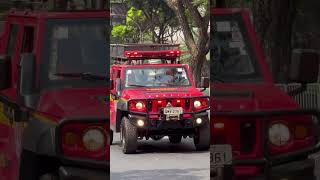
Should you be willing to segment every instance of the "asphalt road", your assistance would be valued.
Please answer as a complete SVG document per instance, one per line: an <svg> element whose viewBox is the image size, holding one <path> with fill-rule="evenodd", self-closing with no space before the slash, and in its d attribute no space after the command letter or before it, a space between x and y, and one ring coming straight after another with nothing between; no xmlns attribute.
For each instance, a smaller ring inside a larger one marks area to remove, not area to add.
<svg viewBox="0 0 320 180"><path fill-rule="evenodd" d="M147 140L139 141L139 149L137 154L126 155L122 153L122 149L118 146L119 138L119 134L116 134L114 138L114 145L110 147L111 163L110 171L111 173L111 180L210 180L210 171L209 152L196 152L193 143L193 139L188 138L182 140L181 144L176 145L170 144L170 143L167 137L159 141Z"/></svg>

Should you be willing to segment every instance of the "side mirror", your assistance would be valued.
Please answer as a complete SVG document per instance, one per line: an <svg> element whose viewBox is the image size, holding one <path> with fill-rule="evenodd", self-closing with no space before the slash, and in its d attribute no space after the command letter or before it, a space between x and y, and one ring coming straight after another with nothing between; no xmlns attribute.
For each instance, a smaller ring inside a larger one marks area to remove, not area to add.
<svg viewBox="0 0 320 180"><path fill-rule="evenodd" d="M116 81L116 88L115 86L116 90L115 88L116 92L116 95L119 96L121 95L121 82L120 78L117 78Z"/></svg>
<svg viewBox="0 0 320 180"><path fill-rule="evenodd" d="M35 88L35 79L36 75L35 68L35 58L33 54L28 53L26 54L22 54L19 66L20 70L19 85L19 92L21 96L26 96L34 94Z"/></svg>
<svg viewBox="0 0 320 180"><path fill-rule="evenodd" d="M289 75L290 80L299 83L304 84L317 82L318 78L319 68L319 55L316 51L312 50L297 49L293 51Z"/></svg>
<svg viewBox="0 0 320 180"><path fill-rule="evenodd" d="M110 81L110 90L113 90L114 88L114 83L113 79L111 80Z"/></svg>
<svg viewBox="0 0 320 180"><path fill-rule="evenodd" d="M201 87L204 88L209 88L210 82L209 78L207 77L201 77Z"/></svg>
<svg viewBox="0 0 320 180"><path fill-rule="evenodd" d="M3 90L9 88L11 84L11 62L10 58L9 58L5 56L1 56L0 59L0 90Z"/></svg>

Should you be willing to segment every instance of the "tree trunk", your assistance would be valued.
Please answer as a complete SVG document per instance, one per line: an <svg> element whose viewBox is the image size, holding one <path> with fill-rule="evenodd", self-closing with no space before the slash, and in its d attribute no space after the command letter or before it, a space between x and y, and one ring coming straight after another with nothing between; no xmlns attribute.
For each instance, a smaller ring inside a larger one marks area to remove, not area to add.
<svg viewBox="0 0 320 180"><path fill-rule="evenodd" d="M258 37L262 43L264 49L266 53L266 57L269 64L271 68L273 78L275 82L288 82L288 73L291 55L291 47L292 29L294 13L294 2L291 0L253 0L253 11L254 23Z"/></svg>
<svg viewBox="0 0 320 180"><path fill-rule="evenodd" d="M206 55L209 50L209 37L208 33L209 15L202 17L200 13L190 0L166 0L166 2L170 8L172 8L176 15L182 30L184 36L185 42L191 56L191 67L193 74L194 80L197 86L199 87L202 74L202 69L204 62L206 59ZM194 23L198 30L199 37L197 39L193 36L192 29L188 20L186 13L186 8L190 13Z"/></svg>

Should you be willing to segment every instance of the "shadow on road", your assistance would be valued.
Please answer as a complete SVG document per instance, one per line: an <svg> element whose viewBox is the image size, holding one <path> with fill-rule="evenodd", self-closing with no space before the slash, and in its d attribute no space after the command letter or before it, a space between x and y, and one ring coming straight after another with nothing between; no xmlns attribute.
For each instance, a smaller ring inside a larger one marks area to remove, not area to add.
<svg viewBox="0 0 320 180"><path fill-rule="evenodd" d="M191 172L200 171L204 169L199 169L194 168L190 169L169 169L157 170L159 169L153 170L136 170L128 171L117 173L112 173L111 175L111 179L118 180L168 180L172 179L177 180L199 180L205 178L204 176L191 174L193 173Z"/></svg>
<svg viewBox="0 0 320 180"><path fill-rule="evenodd" d="M194 148L193 140L190 138L186 138L188 139L183 139L181 143L179 144L171 144L168 139L163 139L159 141L147 140L143 140L139 141L138 149L136 154L155 153L181 153L185 154L200 153L206 153L209 151L196 151L195 146ZM112 145L115 146L119 146L119 142L116 142Z"/></svg>

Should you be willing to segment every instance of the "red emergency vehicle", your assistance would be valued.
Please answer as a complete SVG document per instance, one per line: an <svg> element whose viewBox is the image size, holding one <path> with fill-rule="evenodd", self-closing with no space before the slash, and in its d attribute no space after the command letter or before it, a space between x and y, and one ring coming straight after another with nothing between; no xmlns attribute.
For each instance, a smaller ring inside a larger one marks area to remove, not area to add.
<svg viewBox="0 0 320 180"><path fill-rule="evenodd" d="M315 153L319 152L318 134L316 127L319 117L319 112L315 110L302 110L292 97L279 89L273 82L261 47L257 39L247 11L239 9L212 9L211 56L212 61L211 66L211 105L212 109L211 114L211 176L224 176L224 179L279 179L283 178L290 179L315 179L314 172L320 171L318 162L319 156ZM317 82L319 62L317 54L301 50L301 53L292 59L290 74L290 79L303 85L288 94L295 95L303 91L308 83Z"/></svg>
<svg viewBox="0 0 320 180"><path fill-rule="evenodd" d="M210 133L208 113L209 107L209 98L196 88L188 65L178 63L181 52L178 45L164 44L123 44L121 45L111 45L111 55L114 63L111 67L110 75L111 83L110 121L111 133L120 132L121 140L120 144L123 148L123 153L135 153L138 147L138 141L144 138L149 139L158 140L165 136L169 136L170 143L180 143L182 138L193 137L195 146L197 150L205 150L209 148L210 140ZM208 78L202 77L202 86L206 88L209 84Z"/></svg>
<svg viewBox="0 0 320 180"><path fill-rule="evenodd" d="M0 180L37 180L45 176L54 179L105 179L109 177L109 124L108 119L109 115L108 106L108 63L109 55L107 49L109 14L105 11L53 12L49 11L11 10L5 18L5 28L1 35L0 50Z"/></svg>

